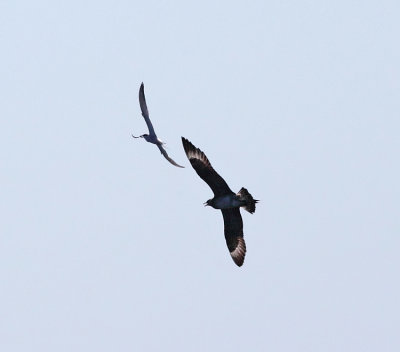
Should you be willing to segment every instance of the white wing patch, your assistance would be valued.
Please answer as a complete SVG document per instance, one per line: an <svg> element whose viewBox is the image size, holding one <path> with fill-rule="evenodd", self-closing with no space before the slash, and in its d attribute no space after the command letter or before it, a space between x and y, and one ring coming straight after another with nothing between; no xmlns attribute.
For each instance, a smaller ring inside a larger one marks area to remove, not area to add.
<svg viewBox="0 0 400 352"><path fill-rule="evenodd" d="M187 151L188 160L189 159L194 159L201 160L204 164L209 165L210 165L210 163L208 159L202 151L201 151L197 148L192 148Z"/></svg>
<svg viewBox="0 0 400 352"><path fill-rule="evenodd" d="M245 242L243 238L238 238L238 244L234 251L230 252L232 258L237 265L240 266L243 264L246 251L246 247Z"/></svg>

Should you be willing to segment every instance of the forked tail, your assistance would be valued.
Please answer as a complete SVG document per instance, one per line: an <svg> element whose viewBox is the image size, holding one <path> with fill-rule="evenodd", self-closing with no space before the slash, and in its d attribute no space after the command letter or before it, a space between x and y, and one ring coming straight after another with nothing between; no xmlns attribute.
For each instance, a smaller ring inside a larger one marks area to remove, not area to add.
<svg viewBox="0 0 400 352"><path fill-rule="evenodd" d="M245 202L244 206L243 204L244 209L251 213L251 214L255 212L256 208L256 204L258 201L259 200L255 200L250 193L246 189L242 187L238 193L237 194L241 200Z"/></svg>

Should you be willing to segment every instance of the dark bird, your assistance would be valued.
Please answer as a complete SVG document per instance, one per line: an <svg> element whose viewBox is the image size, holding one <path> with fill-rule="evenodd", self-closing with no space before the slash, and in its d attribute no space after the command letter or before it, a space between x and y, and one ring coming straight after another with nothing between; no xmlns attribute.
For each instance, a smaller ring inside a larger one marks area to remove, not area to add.
<svg viewBox="0 0 400 352"><path fill-rule="evenodd" d="M162 155L173 165L182 168L184 167L176 163L173 159L169 157L166 151L163 146L165 144L157 136L154 130L153 126L149 117L149 114L145 98L144 89L144 84L142 83L139 90L139 101L142 114L148 127L149 134L145 134L138 136L131 135L135 138L144 138L148 142L155 144L159 149Z"/></svg>
<svg viewBox="0 0 400 352"><path fill-rule="evenodd" d="M253 199L252 195L244 187L236 194L231 190L223 178L214 170L206 156L201 150L197 148L188 140L182 137L182 141L185 152L192 166L200 177L207 183L212 190L214 194L213 198L204 203L205 206L210 206L216 209L220 209L222 213L224 221L224 232L227 246L234 262L239 266L243 265L244 259L246 252L246 246L243 237L243 224L240 212L240 207L244 207L244 209L251 213L255 213L256 204L258 200Z"/></svg>

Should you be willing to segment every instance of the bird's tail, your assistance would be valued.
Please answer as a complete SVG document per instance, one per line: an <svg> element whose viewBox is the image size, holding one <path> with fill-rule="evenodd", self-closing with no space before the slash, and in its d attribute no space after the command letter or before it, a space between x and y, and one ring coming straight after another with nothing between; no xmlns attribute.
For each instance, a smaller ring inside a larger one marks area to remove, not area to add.
<svg viewBox="0 0 400 352"><path fill-rule="evenodd" d="M251 213L254 213L256 209L256 203L260 200L255 200L252 196L248 191L248 190L242 187L238 193L237 194L237 195L240 199L246 203L243 205L244 209Z"/></svg>

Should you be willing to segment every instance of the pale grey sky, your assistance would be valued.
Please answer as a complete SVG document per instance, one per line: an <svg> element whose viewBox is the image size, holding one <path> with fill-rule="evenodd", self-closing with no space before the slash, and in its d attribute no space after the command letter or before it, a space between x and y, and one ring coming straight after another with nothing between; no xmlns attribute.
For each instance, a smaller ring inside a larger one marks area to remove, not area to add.
<svg viewBox="0 0 400 352"><path fill-rule="evenodd" d="M0 345L2 351L325 351L400 351L399 259L400 241L399 135L400 123L400 4L396 1L254 1L249 3L230 1L82 1L1 1L0 8L1 186L0 219ZM254 215L242 212L248 253L242 269L233 264L225 244L221 212L202 206L213 193L189 165L179 137L185 136L207 154L214 167L236 192L244 185L260 202ZM171 157L186 169L170 166L155 147L129 135L146 133L137 98L140 82L144 81L148 106L156 131L166 143Z"/></svg>

